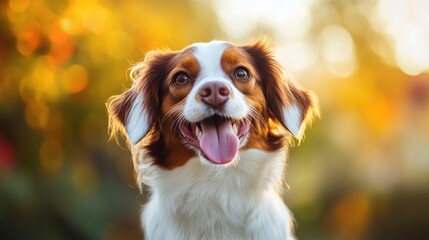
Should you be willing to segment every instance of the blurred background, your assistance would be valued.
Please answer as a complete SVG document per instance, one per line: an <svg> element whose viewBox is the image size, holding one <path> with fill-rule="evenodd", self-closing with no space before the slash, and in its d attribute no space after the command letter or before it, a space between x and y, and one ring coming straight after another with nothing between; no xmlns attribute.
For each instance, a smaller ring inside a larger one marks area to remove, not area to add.
<svg viewBox="0 0 429 240"><path fill-rule="evenodd" d="M146 198L136 187L131 159L124 142L108 141L106 112L104 104L109 96L120 93L131 84L126 74L129 67L144 57L144 53L155 48L180 49L194 42L221 39L241 44L265 35L272 40L277 58L298 80L305 88L313 90L319 97L322 116L307 133L304 143L291 149L287 177L290 189L284 198L297 220L297 236L301 239L424 239L429 233L429 0L269 0L265 1L225 0L152 1L112 0L0 0L0 239L142 239L138 213Z"/></svg>

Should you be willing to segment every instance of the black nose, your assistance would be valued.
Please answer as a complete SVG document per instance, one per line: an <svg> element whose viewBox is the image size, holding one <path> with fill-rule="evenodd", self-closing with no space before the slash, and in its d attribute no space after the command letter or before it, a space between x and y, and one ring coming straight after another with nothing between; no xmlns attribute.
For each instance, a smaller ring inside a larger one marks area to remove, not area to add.
<svg viewBox="0 0 429 240"><path fill-rule="evenodd" d="M201 100L206 104L212 107L217 108L221 107L228 100L230 95L230 91L226 84L218 81L211 81L213 82L208 82L202 85L199 90L198 93L200 97Z"/></svg>

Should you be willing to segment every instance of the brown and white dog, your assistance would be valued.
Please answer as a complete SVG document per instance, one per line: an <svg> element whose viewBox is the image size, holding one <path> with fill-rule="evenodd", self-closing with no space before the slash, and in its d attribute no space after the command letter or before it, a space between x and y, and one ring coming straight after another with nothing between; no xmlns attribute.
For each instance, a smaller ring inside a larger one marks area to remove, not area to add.
<svg viewBox="0 0 429 240"><path fill-rule="evenodd" d="M318 112L313 94L300 88L289 79L285 79L278 62L274 60L268 47L261 41L243 46L236 46L226 42L214 41L207 43L196 43L180 51L154 51L147 54L145 60L134 67L131 72L134 82L131 88L120 95L111 97L107 102L113 134L119 128L124 129L130 141L139 186L147 185L152 193L141 215L142 223L147 239L294 239L291 214L281 198L283 176L287 155L287 147L291 134L300 139L305 126Z"/></svg>

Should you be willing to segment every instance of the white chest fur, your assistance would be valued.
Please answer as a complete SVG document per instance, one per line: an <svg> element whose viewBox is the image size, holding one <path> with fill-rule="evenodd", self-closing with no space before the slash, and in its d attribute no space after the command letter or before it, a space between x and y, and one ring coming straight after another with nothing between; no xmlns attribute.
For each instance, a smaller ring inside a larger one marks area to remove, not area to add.
<svg viewBox="0 0 429 240"><path fill-rule="evenodd" d="M142 213L142 222L146 237L150 240L167 239L171 240L180 239L293 239L291 214L279 195L282 187L283 172L285 168L286 154L284 150L275 153L258 150L247 150L239 154L240 159L236 162L235 166L224 167L209 166L202 164L200 160L196 158L189 161L183 166L172 170L166 171L154 166L145 165L143 159L138 159L138 179L150 187L152 194Z"/></svg>

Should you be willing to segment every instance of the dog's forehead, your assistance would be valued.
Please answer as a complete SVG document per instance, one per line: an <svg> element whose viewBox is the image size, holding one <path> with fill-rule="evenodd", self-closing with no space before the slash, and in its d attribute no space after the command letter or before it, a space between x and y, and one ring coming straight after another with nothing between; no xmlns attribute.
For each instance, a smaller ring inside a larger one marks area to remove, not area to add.
<svg viewBox="0 0 429 240"><path fill-rule="evenodd" d="M193 54L197 60L200 66L200 76L203 77L216 76L223 75L224 73L221 66L221 59L224 52L226 48L228 48L229 44L223 41L212 41L207 43L197 43L192 45L193 50Z"/></svg>

